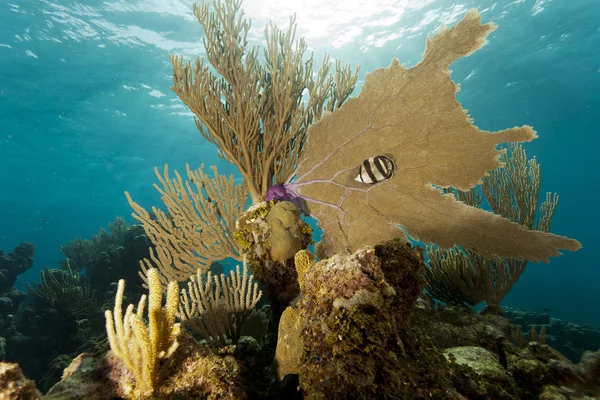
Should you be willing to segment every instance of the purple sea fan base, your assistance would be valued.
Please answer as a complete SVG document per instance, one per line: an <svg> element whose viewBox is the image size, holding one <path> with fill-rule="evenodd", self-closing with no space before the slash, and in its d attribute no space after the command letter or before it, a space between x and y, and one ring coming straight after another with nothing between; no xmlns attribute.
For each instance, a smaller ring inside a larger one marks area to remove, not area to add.
<svg viewBox="0 0 600 400"><path fill-rule="evenodd" d="M266 201L274 200L283 201L289 201L293 203L306 215L308 215L305 201L303 197L297 194L293 189L293 184L284 183L286 184L278 184L273 186L269 188L265 197Z"/></svg>
<svg viewBox="0 0 600 400"><path fill-rule="evenodd" d="M294 192L288 184L276 184L278 185L271 186L268 190L265 199L266 201L277 200L284 201L297 202L302 198Z"/></svg>

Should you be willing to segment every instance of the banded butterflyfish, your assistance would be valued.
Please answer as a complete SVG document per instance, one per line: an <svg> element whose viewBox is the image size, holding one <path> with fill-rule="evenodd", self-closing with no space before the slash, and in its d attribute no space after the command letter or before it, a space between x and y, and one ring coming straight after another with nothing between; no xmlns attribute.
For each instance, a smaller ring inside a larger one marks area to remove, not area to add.
<svg viewBox="0 0 600 400"><path fill-rule="evenodd" d="M390 157L383 155L379 155L374 157L371 157L363 161L359 168L359 173L353 180L364 183L373 184L391 179L394 175L395 165Z"/></svg>

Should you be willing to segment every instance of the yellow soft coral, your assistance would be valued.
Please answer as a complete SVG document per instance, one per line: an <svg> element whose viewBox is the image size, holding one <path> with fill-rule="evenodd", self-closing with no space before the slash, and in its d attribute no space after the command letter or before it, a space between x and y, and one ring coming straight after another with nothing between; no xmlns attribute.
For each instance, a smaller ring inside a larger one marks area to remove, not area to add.
<svg viewBox="0 0 600 400"><path fill-rule="evenodd" d="M170 357L178 347L177 338L180 332L180 324L175 322L177 312L179 304L177 283L173 281L168 284L166 300L166 305L162 308L162 288L157 269L151 268L147 272L149 290L147 326L143 317L146 301L145 294L139 301L136 313L133 304L128 305L124 317L122 313L122 305L125 282L122 278L119 282L115 301L114 314L109 310L105 311L107 335L112 352L120 359L135 378L135 387L128 391L127 395L132 398L146 398L152 396L158 382L159 360Z"/></svg>

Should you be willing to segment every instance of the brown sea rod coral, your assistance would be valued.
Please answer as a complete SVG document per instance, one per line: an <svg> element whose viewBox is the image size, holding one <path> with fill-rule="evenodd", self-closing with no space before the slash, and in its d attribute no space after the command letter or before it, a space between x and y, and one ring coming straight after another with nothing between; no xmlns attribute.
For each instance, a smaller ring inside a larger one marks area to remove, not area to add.
<svg viewBox="0 0 600 400"><path fill-rule="evenodd" d="M481 25L478 11L470 10L458 25L450 29L442 28L428 40L422 62L411 68L404 68L397 59L387 68L378 69L367 75L359 96L345 102L342 107L325 115L309 129L306 147L295 171L288 179L286 189L292 190L306 202L308 212L317 219L324 233L316 251L319 256L326 257L334 253L354 251L362 246L405 235L399 226L413 239L448 247L459 245L478 252L534 261L547 261L549 257L559 255L559 249L578 250L581 244L575 240L540 231L528 230L500 216L459 202L450 194L444 194L441 188L453 187L464 192L479 184L489 171L501 166L499 159L502 152L496 148L500 143L530 141L537 135L528 125L495 132L486 132L477 128L455 97L458 87L451 81L449 67L454 61L479 49L496 26L490 23ZM354 180L363 161L383 154L394 162L395 172L391 178L374 184L365 184Z"/></svg>
<svg viewBox="0 0 600 400"><path fill-rule="evenodd" d="M192 62L184 62L183 56L170 56L173 67L173 91L195 115L197 128L206 139L217 146L221 157L235 165L246 182L253 203L263 201L271 185L283 183L293 169L304 147L307 129L325 111L331 111L342 105L352 92L357 79L358 67L353 73L348 65L336 64L335 73L331 75L329 57L325 57L317 73L313 69L313 56L305 57L307 45L303 38L297 39L295 18L291 18L288 29L282 30L270 23L265 30L266 45L264 51L256 46L250 47L246 39L251 25L241 9L241 0L201 1L193 7L194 15L203 28L206 57Z"/></svg>

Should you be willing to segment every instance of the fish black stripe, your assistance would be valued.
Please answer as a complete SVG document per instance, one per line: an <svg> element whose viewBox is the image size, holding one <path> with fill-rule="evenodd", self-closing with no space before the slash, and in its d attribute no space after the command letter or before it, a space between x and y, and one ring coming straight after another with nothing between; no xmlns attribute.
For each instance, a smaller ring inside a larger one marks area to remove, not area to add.
<svg viewBox="0 0 600 400"><path fill-rule="evenodd" d="M367 174L369 177L371 181L371 183L376 183L377 181L376 177L375 177L371 168L371 163L369 159L363 161L364 170Z"/></svg>
<svg viewBox="0 0 600 400"><path fill-rule="evenodd" d="M365 183L363 176L363 166L362 163L359 169L359 172L358 177L359 177L361 182L364 183Z"/></svg>
<svg viewBox="0 0 600 400"><path fill-rule="evenodd" d="M388 157L380 156L376 156L373 162L375 166L383 177L385 179L389 179L391 176L391 171L389 168L389 164L387 158Z"/></svg>

